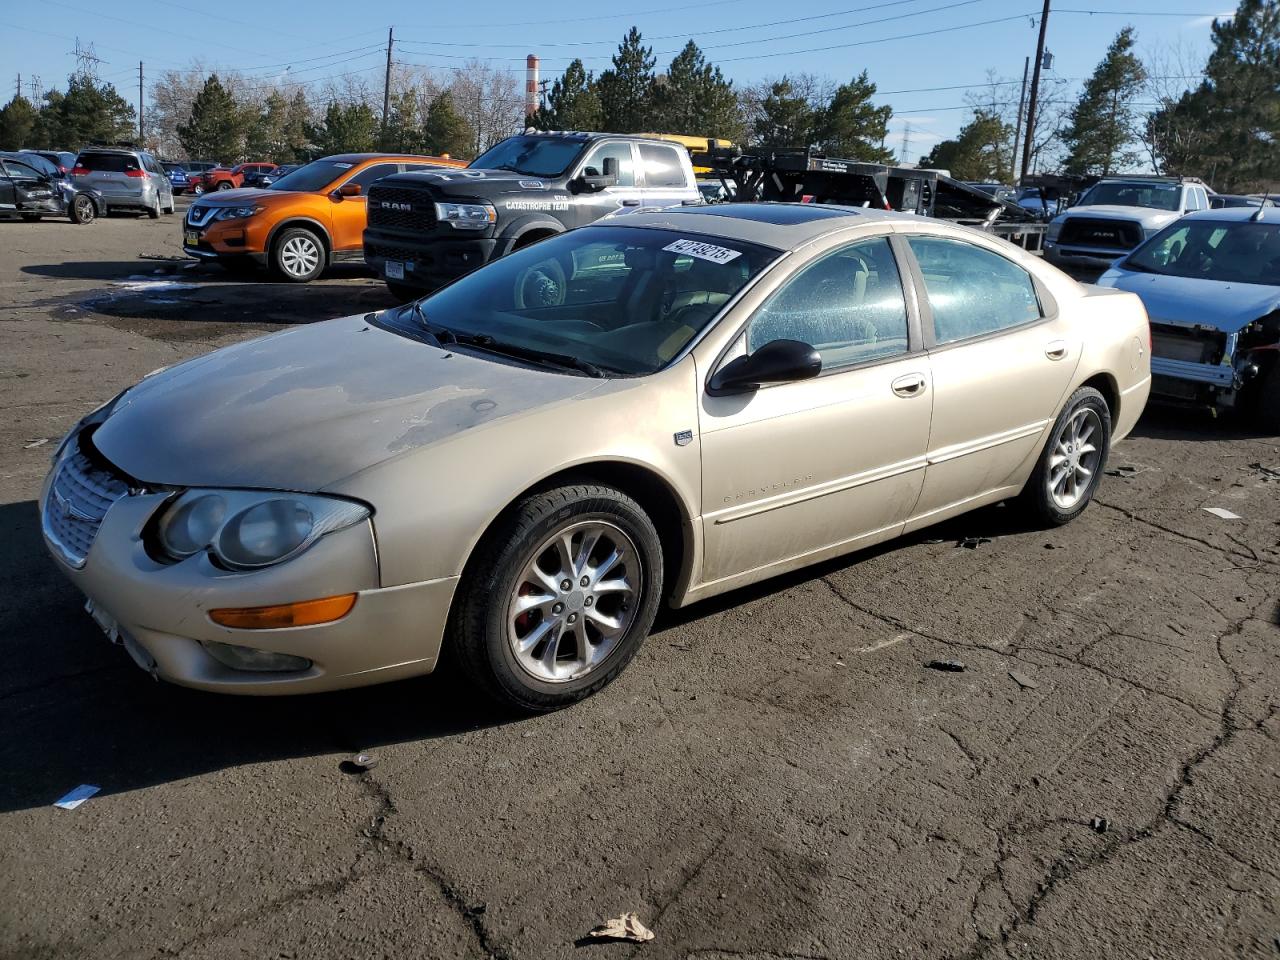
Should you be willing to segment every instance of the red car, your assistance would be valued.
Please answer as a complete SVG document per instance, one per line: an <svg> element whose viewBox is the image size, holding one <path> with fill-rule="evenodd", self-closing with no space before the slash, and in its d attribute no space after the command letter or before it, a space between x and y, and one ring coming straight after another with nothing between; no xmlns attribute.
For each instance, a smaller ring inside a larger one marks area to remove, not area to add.
<svg viewBox="0 0 1280 960"><path fill-rule="evenodd" d="M261 172L267 172L275 169L277 165L273 163L256 162L239 164L231 168L217 167L206 172L198 179L199 185L202 189L196 192L207 192L217 190L228 190L241 187L246 175Z"/></svg>

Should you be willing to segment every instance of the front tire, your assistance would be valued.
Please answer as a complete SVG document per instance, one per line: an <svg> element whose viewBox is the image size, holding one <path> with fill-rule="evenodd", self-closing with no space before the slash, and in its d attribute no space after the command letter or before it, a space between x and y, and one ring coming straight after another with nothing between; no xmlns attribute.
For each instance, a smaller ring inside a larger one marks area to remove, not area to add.
<svg viewBox="0 0 1280 960"><path fill-rule="evenodd" d="M1110 409L1101 393L1094 388L1085 386L1078 389L1071 395L1055 422L1044 449L1020 496L1022 506L1036 520L1047 526L1062 526L1080 515L1094 495L1109 453L1112 429Z"/></svg>
<svg viewBox="0 0 1280 960"><path fill-rule="evenodd" d="M525 711L544 712L570 705L597 692L618 676L635 655L653 623L663 588L663 548L651 519L633 499L611 487L586 483L560 487L530 495L515 505L485 536L467 568L450 622L448 641L464 672L491 698Z"/></svg>
<svg viewBox="0 0 1280 960"><path fill-rule="evenodd" d="M216 190L220 191L224 191L233 189L234 185L229 181L223 181L217 184Z"/></svg>
<svg viewBox="0 0 1280 960"><path fill-rule="evenodd" d="M69 214L71 221L77 224L85 224L92 223L96 218L97 212L93 202L88 196L81 195L74 197Z"/></svg>
<svg viewBox="0 0 1280 960"><path fill-rule="evenodd" d="M326 258L324 244L314 232L305 228L291 228L284 231L273 244L271 257L272 267L276 274L288 282L303 283L316 279L324 271Z"/></svg>

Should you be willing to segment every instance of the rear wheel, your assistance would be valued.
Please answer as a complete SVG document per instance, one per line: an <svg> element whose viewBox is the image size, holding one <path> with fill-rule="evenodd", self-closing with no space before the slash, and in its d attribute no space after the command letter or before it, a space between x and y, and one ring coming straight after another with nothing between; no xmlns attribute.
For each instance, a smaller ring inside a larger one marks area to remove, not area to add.
<svg viewBox="0 0 1280 960"><path fill-rule="evenodd" d="M216 189L219 191L232 190L234 185L229 181L222 181L217 185Z"/></svg>
<svg viewBox="0 0 1280 960"><path fill-rule="evenodd" d="M196 196L201 196L205 192L203 185L198 184L190 188L191 193Z"/></svg>
<svg viewBox="0 0 1280 960"><path fill-rule="evenodd" d="M157 194L154 205L147 208L147 213L148 217L154 220L159 219L162 210L161 201Z"/></svg>
<svg viewBox="0 0 1280 960"><path fill-rule="evenodd" d="M1055 422L1049 439L1020 497L1023 507L1036 519L1049 526L1058 526L1070 522L1082 512L1096 491L1108 455L1112 428L1110 410L1103 396L1093 387L1081 387L1073 393Z"/></svg>
<svg viewBox="0 0 1280 960"><path fill-rule="evenodd" d="M325 264L325 248L319 237L308 228L288 228L276 239L272 249L272 265L277 274L289 282L308 282L318 277L323 271Z"/></svg>
<svg viewBox="0 0 1280 960"><path fill-rule="evenodd" d="M662 547L652 521L634 500L614 488L593 483L559 487L529 496L514 506L485 536L467 570L450 623L449 642L464 671L493 698L527 711L548 711L572 704L596 692L616 678L635 655L654 620L663 585Z"/></svg>
<svg viewBox="0 0 1280 960"><path fill-rule="evenodd" d="M87 195L77 195L73 200L69 214L71 221L78 224L85 224L93 222L96 218L97 211L93 202Z"/></svg>

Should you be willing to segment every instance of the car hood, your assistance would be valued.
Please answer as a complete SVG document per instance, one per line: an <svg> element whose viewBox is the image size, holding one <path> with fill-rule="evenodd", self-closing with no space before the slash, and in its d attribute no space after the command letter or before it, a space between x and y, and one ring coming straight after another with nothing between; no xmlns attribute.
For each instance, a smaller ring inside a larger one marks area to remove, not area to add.
<svg viewBox="0 0 1280 960"><path fill-rule="evenodd" d="M256 188L235 188L230 190L224 190L208 193L194 204L203 207L234 205L238 203L242 204L248 201L260 202L264 200L269 201L288 195L287 193Z"/></svg>
<svg viewBox="0 0 1280 960"><path fill-rule="evenodd" d="M540 370L445 350L391 333L354 316L297 328L219 350L148 377L126 393L94 435L94 446L121 470L145 484L183 486L219 486L316 491L382 461L545 406L560 403L595 390L606 381Z"/></svg>
<svg viewBox="0 0 1280 960"><path fill-rule="evenodd" d="M384 179L379 183L424 186L442 195L474 196L487 197L508 193L527 193L535 195L540 191L558 190L554 178L544 178L503 170L478 169L467 167L417 171L395 175Z"/></svg>
<svg viewBox="0 0 1280 960"><path fill-rule="evenodd" d="M1114 268L1099 278L1098 283L1137 294L1142 299L1152 322L1205 326L1227 333L1238 332L1250 323L1280 307L1280 286L1261 285L1167 276Z"/></svg>
<svg viewBox="0 0 1280 960"><path fill-rule="evenodd" d="M1063 213L1062 219L1075 216L1134 221L1140 222L1148 226L1158 225L1162 226L1179 218L1181 214L1175 211L1164 211L1152 208L1112 205L1090 205L1073 207Z"/></svg>

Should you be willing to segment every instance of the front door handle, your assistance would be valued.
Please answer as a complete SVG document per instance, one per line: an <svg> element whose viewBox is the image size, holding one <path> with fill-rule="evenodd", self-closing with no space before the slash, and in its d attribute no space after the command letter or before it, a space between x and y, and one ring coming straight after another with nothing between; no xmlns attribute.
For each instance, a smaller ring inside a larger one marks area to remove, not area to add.
<svg viewBox="0 0 1280 960"><path fill-rule="evenodd" d="M1062 340L1055 340L1046 345L1045 354L1050 360L1059 360L1065 358L1068 352L1068 346L1066 341Z"/></svg>
<svg viewBox="0 0 1280 960"><path fill-rule="evenodd" d="M625 199L621 202L623 206L632 207L636 207L640 205L640 201L636 199Z"/></svg>
<svg viewBox="0 0 1280 960"><path fill-rule="evenodd" d="M891 388L896 395L909 398L922 395L925 391L926 379L922 374L914 373L899 377L892 381Z"/></svg>

